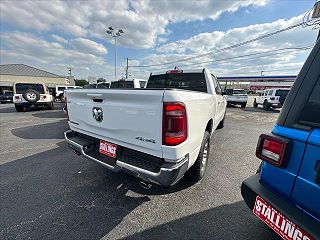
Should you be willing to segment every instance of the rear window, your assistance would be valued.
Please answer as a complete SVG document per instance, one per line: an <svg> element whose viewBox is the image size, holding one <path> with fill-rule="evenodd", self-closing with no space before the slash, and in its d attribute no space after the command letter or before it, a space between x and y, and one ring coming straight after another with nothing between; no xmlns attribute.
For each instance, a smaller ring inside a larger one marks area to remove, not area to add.
<svg viewBox="0 0 320 240"><path fill-rule="evenodd" d="M207 92L207 88L205 76L203 73L179 73L177 74L168 74L154 75L150 76L150 77L147 84L147 88L157 88L155 89L172 88L181 89L195 91L203 92Z"/></svg>
<svg viewBox="0 0 320 240"><path fill-rule="evenodd" d="M44 89L42 84L21 84L19 83L15 85L16 91L17 94L21 94L25 91L31 89L36 91L40 93L40 94L44 94Z"/></svg>
<svg viewBox="0 0 320 240"><path fill-rule="evenodd" d="M145 88L147 82L145 81L139 81L140 86L141 88Z"/></svg>
<svg viewBox="0 0 320 240"><path fill-rule="evenodd" d="M87 85L86 85L82 88L88 89L92 89L96 88L96 84L89 84Z"/></svg>
<svg viewBox="0 0 320 240"><path fill-rule="evenodd" d="M133 81L121 81L117 82L111 82L110 88L134 88L134 86Z"/></svg>
<svg viewBox="0 0 320 240"><path fill-rule="evenodd" d="M276 90L275 96L287 96L289 92L289 90Z"/></svg>
<svg viewBox="0 0 320 240"><path fill-rule="evenodd" d="M246 94L245 90L233 90L233 94Z"/></svg>
<svg viewBox="0 0 320 240"><path fill-rule="evenodd" d="M233 93L233 89L226 89L226 92L225 90L226 95L232 95Z"/></svg>
<svg viewBox="0 0 320 240"><path fill-rule="evenodd" d="M6 95L12 96L13 94L13 92L9 91L8 91L3 94Z"/></svg>
<svg viewBox="0 0 320 240"><path fill-rule="evenodd" d="M311 94L306 104L303 109L300 119L300 123L302 124L316 126L320 127L320 77L313 89Z"/></svg>
<svg viewBox="0 0 320 240"><path fill-rule="evenodd" d="M58 87L58 91L64 91L65 89L65 87Z"/></svg>

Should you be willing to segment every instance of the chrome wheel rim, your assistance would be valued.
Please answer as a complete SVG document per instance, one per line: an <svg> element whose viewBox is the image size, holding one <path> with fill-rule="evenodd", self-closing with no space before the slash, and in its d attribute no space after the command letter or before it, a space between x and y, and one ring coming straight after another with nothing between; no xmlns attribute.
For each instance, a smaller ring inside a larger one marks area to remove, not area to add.
<svg viewBox="0 0 320 240"><path fill-rule="evenodd" d="M27 96L28 98L32 100L36 98L36 94L32 93L28 93Z"/></svg>

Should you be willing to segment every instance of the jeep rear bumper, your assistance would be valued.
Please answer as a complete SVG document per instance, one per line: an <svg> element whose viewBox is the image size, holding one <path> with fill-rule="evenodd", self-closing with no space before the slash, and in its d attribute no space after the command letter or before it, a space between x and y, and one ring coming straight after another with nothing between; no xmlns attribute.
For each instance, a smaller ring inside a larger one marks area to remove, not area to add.
<svg viewBox="0 0 320 240"><path fill-rule="evenodd" d="M15 105L26 107L37 106L47 106L51 104L51 102L38 102L34 103L26 102L14 102Z"/></svg>
<svg viewBox="0 0 320 240"><path fill-rule="evenodd" d="M99 149L97 147L97 143L98 139L95 139L86 135L69 130L64 133L65 139L69 145L70 148L78 155L82 155L88 159L97 163L115 172L123 171L144 181L157 184L163 186L171 186L177 183L184 175L188 168L189 156L188 154L182 159L179 160L175 163L168 163L163 159L159 158L119 146L118 147L122 149L119 154L117 149L117 159L112 159L99 153ZM127 152L124 157L123 152Z"/></svg>
<svg viewBox="0 0 320 240"><path fill-rule="evenodd" d="M255 202L257 196L259 196L275 208L282 214L308 233L316 239L320 239L320 222L315 219L306 213L295 205L270 190L262 185L259 180L260 178L260 174L257 174L250 177L243 182L241 186L241 193L246 203L251 210L253 210Z"/></svg>

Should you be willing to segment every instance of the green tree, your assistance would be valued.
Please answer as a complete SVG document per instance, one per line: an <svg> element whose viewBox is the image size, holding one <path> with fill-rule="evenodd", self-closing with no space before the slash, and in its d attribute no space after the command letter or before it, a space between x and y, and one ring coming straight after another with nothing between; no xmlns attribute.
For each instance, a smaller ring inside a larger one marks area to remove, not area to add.
<svg viewBox="0 0 320 240"><path fill-rule="evenodd" d="M81 86L82 87L89 84L87 80L81 79L78 80L77 78L75 81L75 85L77 86Z"/></svg>

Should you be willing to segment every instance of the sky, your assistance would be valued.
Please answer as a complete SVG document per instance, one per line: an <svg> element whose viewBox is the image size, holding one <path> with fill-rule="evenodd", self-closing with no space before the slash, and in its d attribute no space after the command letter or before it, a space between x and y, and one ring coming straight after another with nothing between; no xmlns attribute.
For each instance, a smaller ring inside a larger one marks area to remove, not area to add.
<svg viewBox="0 0 320 240"><path fill-rule="evenodd" d="M300 26L273 36L222 52L221 49L302 22L305 14L314 4L316 0L244 0L240 1L226 0L202 0L198 1L168 0L112 0L50 1L43 0L25 1L12 1L0 0L0 60L0 64L20 63L39 68L60 75L67 75L67 68L71 66L73 75L78 79L85 79L89 76L102 77L109 81L114 80L115 47L113 38L105 32L110 25L115 32L121 28L124 32L117 40L118 65L116 79L125 74L126 58L129 58L129 77L148 78L151 72L164 72L175 67L192 69L209 68L216 76L235 76L260 75L262 70L264 75L297 74L311 49L300 49L310 47L315 43L318 31L312 27Z"/></svg>

